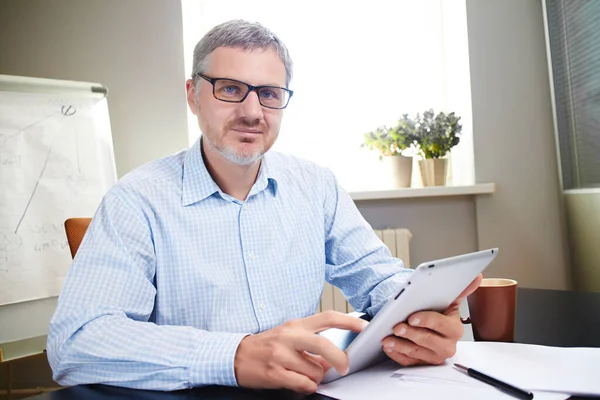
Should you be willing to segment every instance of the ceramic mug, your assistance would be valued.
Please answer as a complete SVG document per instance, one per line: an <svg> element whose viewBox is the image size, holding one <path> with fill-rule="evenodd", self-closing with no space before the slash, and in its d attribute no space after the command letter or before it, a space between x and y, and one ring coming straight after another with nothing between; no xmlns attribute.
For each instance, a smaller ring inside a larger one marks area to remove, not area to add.
<svg viewBox="0 0 600 400"><path fill-rule="evenodd" d="M514 333L516 312L517 290L517 281L510 279L488 278L484 278L480 286L472 294L467 297L470 317L465 319L461 318L463 323L472 325L474 339L477 341L489 341L514 342Z"/></svg>

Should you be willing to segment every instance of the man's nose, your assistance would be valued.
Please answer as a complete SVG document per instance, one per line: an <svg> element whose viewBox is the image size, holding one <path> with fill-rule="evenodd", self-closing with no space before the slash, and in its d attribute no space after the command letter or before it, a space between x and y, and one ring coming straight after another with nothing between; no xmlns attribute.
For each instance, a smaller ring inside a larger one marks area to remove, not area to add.
<svg viewBox="0 0 600 400"><path fill-rule="evenodd" d="M243 116L249 119L263 119L263 109L258 97L257 91L251 91L243 102L241 103L242 107Z"/></svg>

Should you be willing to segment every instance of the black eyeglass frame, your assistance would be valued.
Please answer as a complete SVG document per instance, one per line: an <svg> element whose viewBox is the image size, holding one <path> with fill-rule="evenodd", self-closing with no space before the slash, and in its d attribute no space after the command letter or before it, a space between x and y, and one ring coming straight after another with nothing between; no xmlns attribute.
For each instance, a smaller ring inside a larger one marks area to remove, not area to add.
<svg viewBox="0 0 600 400"><path fill-rule="evenodd" d="M193 76L202 78L211 83L213 87L213 95L217 100L230 103L242 103L247 97L251 92L255 92L261 105L261 106L272 109L285 109L289 103L290 100L293 95L293 90L277 86L268 85L258 86L251 85L245 82L234 79L226 78L214 78L207 76L203 74L198 73ZM235 82L242 84L248 87L248 90L244 96L239 100L225 100L217 97L215 93L215 83L220 80L223 80ZM286 103L281 107L274 107L263 104L261 100L259 90L264 89L264 88L279 89L286 91L288 93L288 97Z"/></svg>

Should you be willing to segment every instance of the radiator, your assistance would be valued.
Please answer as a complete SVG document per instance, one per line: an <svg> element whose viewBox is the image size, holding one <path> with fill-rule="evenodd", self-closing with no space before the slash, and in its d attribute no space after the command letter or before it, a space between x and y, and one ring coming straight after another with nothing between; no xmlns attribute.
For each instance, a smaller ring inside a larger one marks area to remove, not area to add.
<svg viewBox="0 0 600 400"><path fill-rule="evenodd" d="M411 232L407 229L401 228L396 229L375 230L376 234L390 250L392 256L397 257L403 260L405 267L410 268L410 258L409 249L412 236ZM323 293L320 300L319 311L334 310L346 313L354 311L350 304L346 300L341 290L325 282Z"/></svg>

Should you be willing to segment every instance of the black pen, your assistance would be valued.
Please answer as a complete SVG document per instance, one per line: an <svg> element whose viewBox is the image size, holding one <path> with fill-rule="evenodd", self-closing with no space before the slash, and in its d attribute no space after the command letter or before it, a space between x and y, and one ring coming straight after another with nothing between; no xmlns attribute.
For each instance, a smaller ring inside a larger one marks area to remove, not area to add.
<svg viewBox="0 0 600 400"><path fill-rule="evenodd" d="M500 390L517 398L522 399L533 399L534 396L533 393L520 389L507 383L503 382L491 377L471 368L466 367L460 364L455 364L453 365L463 372L467 373L471 377L488 384Z"/></svg>

